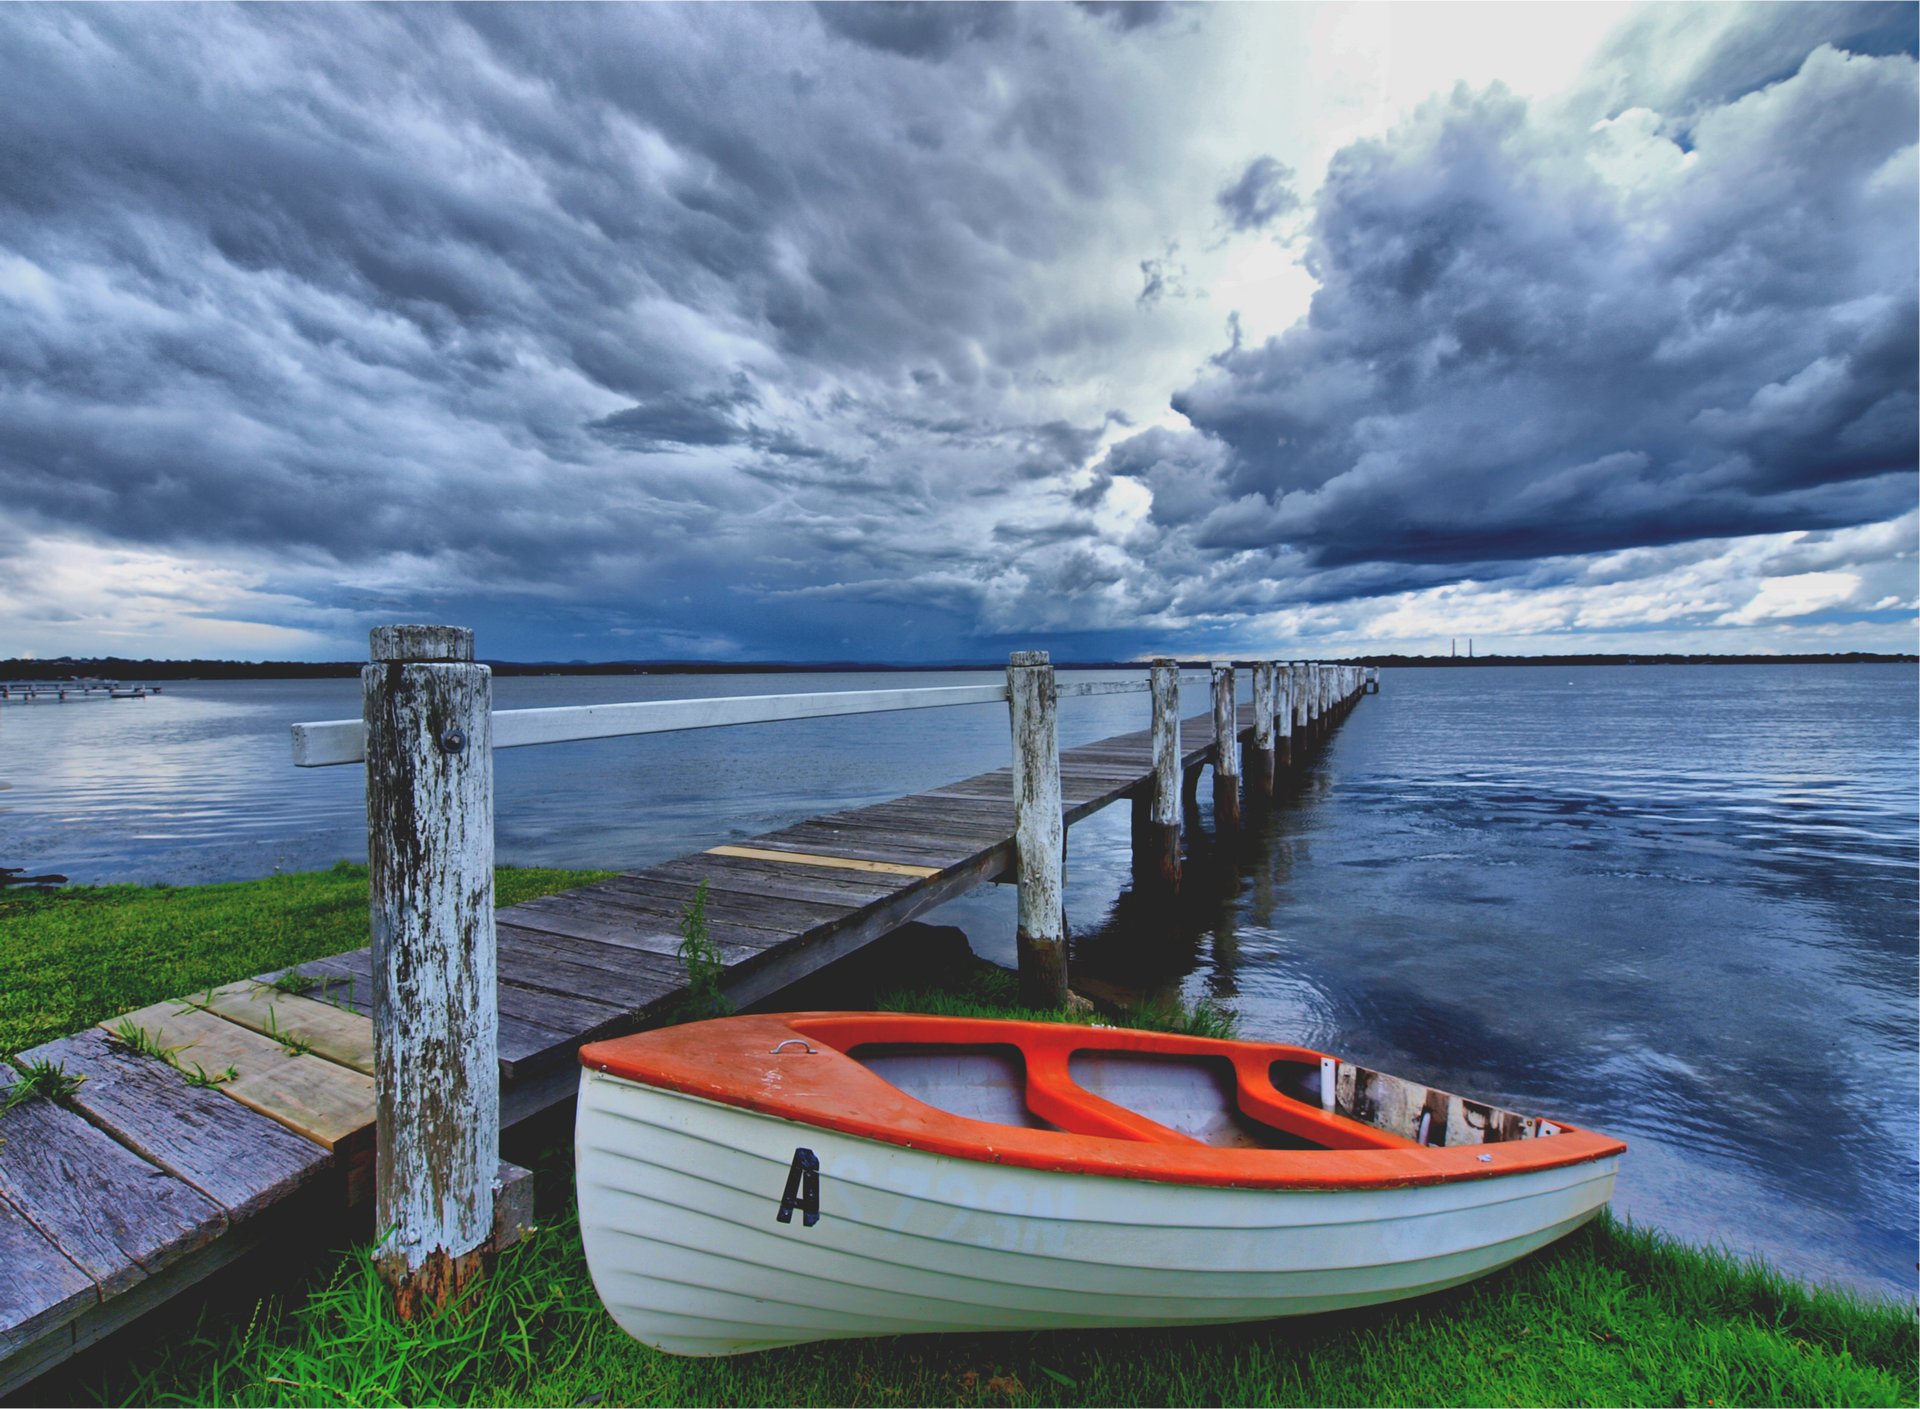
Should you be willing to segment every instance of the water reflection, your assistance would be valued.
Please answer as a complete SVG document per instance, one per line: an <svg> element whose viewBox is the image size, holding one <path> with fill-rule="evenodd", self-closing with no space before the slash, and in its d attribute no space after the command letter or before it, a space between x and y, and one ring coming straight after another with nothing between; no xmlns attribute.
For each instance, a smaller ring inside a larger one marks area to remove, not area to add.
<svg viewBox="0 0 1920 1409"><path fill-rule="evenodd" d="M1807 1275L1913 1294L1917 1235L1915 878L1919 869L1913 670L1897 668L1594 671L1580 692L1540 691L1534 671L1401 672L1354 713L1312 768L1239 838L1218 838L1205 805L1189 815L1189 894L1172 910L1120 886L1097 914L1069 888L1075 981L1112 997L1207 996L1237 1011L1243 1031L1330 1047L1372 1066L1604 1129L1632 1142L1618 1201L1634 1217L1767 1254ZM1127 834L1113 827L1073 837L1082 872L1124 874Z"/></svg>

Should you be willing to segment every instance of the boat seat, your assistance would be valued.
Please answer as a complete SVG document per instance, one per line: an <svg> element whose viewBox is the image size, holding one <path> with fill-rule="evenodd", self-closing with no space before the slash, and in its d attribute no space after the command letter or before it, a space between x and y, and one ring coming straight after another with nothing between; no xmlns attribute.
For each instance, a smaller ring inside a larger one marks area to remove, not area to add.
<svg viewBox="0 0 1920 1409"><path fill-rule="evenodd" d="M1027 1053L1026 1097L1029 1110L1064 1131L1076 1134L1177 1145L1202 1146L1202 1142L1083 1089L1069 1075L1067 1051L1059 1050Z"/></svg>

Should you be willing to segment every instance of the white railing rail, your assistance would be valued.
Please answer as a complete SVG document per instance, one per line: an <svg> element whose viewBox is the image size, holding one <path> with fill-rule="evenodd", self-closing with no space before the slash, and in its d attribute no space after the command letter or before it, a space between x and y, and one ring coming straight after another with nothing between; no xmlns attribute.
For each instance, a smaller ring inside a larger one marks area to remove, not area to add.
<svg viewBox="0 0 1920 1409"><path fill-rule="evenodd" d="M1008 687L1003 684L719 697L492 711L494 749L499 749L792 720L1008 702ZM364 723L359 718L292 725L293 762L301 768L363 763L366 756ZM1147 692L1148 680L1061 682L1056 689L1060 697L1088 697Z"/></svg>

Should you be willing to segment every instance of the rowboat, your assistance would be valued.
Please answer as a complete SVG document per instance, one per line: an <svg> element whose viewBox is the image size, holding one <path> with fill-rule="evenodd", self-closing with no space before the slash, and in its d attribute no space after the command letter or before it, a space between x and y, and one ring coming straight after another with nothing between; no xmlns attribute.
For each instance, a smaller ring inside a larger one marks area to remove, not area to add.
<svg viewBox="0 0 1920 1409"><path fill-rule="evenodd" d="M1610 1200L1623 1143L1600 1134L1470 1100L1302 1047L1082 1026L898 1014L809 1013L730 1017L585 1045L576 1132L579 1205L588 1264L599 1295L625 1331L664 1352L709 1357L824 1339L898 1333L1244 1322L1389 1301L1456 1285L1512 1262L1581 1226Z"/></svg>

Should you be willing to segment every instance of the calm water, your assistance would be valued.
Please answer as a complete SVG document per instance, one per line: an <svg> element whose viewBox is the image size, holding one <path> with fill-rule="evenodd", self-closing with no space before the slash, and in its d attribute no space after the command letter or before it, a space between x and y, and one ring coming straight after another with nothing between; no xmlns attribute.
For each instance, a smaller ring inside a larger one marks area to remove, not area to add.
<svg viewBox="0 0 1920 1409"><path fill-rule="evenodd" d="M1917 1260L1916 883L1920 876L1920 731L1912 666L1433 670L1390 672L1295 789L1236 846L1214 847L1208 810L1191 818L1193 895L1177 914L1148 914L1128 891L1128 818L1116 807L1072 831L1068 899L1077 982L1092 992L1206 995L1238 1012L1246 1034L1300 1041L1435 1084L1589 1124L1629 1140L1617 1206L1686 1237L1760 1251L1799 1274L1913 1295ZM0 710L0 864L61 871L78 880L227 880L365 856L359 770L291 768L287 724L358 713L357 681L171 685L155 700ZM508 751L497 757L501 859L567 865L639 865L1003 765L1007 749L1004 708L981 707ZM852 688L993 678L946 676L500 679L500 708L638 698ZM1003 963L1012 957L1012 888L991 886L938 912ZM1123 697L1063 704L1063 741L1084 742L1143 725L1144 699Z"/></svg>

